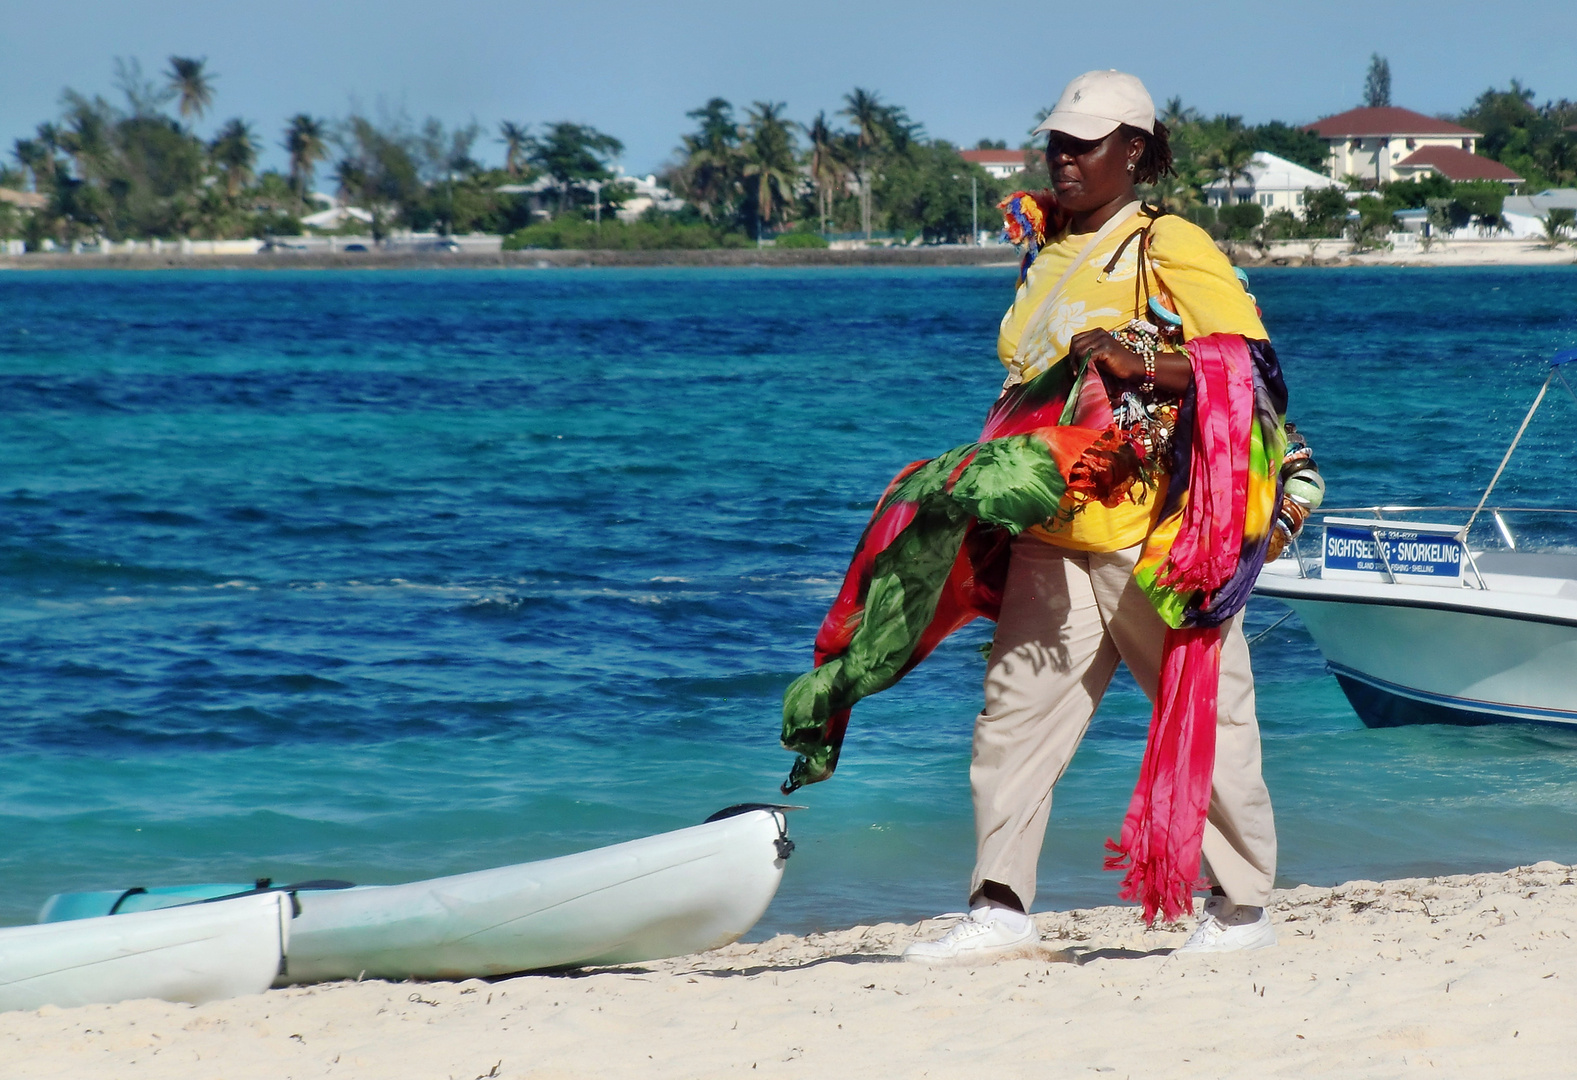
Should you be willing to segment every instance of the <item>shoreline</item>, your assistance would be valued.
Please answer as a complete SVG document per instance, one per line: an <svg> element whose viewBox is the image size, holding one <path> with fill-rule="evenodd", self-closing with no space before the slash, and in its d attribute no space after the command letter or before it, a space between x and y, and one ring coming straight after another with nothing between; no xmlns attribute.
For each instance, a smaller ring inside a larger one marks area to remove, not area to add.
<svg viewBox="0 0 1577 1080"><path fill-rule="evenodd" d="M694 267L699 268L921 267L1016 267L1019 259L1010 247L998 246L875 247L864 249L779 249L769 248L651 250L535 250L504 252L324 252L227 255L163 253L103 254L36 253L0 257L0 271L99 270L377 270L620 268ZM1248 269L1280 267L1332 268L1370 266L1423 267L1565 266L1577 264L1577 248L1567 246L1551 249L1532 241L1494 240L1456 240L1437 243L1426 252L1415 244L1397 246L1391 250L1352 253L1341 240L1276 242L1260 249L1248 244L1221 244L1234 263Z"/></svg>
<svg viewBox="0 0 1577 1080"><path fill-rule="evenodd" d="M906 941L944 929L941 918L914 925L884 924L727 947L695 956L618 967L460 983L341 983L292 988L195 1007L154 1001L0 1014L0 1060L8 1077L104 1076L169 1080L413 1076L487 1078L790 1076L1042 1077L1046 1075L1400 1077L1430 1066L1446 1075L1521 1078L1567 1074L1570 1018L1577 998L1577 878L1572 867L1545 862L1504 872L1276 890L1270 906L1280 945L1252 953L1170 956L1188 927L1143 928L1135 907L1108 907L1036 914L1043 941L1035 952L977 967L930 968L896 961Z"/></svg>

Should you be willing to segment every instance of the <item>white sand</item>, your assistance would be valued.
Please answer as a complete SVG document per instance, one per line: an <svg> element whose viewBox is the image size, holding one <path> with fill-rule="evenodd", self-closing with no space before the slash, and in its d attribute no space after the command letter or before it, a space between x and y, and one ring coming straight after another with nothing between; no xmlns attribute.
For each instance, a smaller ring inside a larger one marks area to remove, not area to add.
<svg viewBox="0 0 1577 1080"><path fill-rule="evenodd" d="M1538 241L1498 238L1436 241L1426 249L1414 239L1409 242L1398 242L1387 249L1355 253L1347 240L1295 241L1273 242L1260 249L1244 243L1222 245L1244 267L1272 265L1307 265L1311 263L1323 266L1377 266L1382 265L1420 267L1482 266L1556 266L1577 264L1577 249L1568 243L1552 248Z"/></svg>
<svg viewBox="0 0 1577 1080"><path fill-rule="evenodd" d="M894 959L918 928L891 924L727 948L700 956L589 973L452 984L347 983L285 990L197 1007L148 1001L0 1016L0 1077L224 1079L338 1077L424 1078L770 1077L1183 1077L1552 1077L1577 1075L1577 879L1570 867L1544 863L1504 873L1278 891L1273 910L1280 946L1251 954L1167 956L1186 934L1181 927L1145 932L1134 909L1113 907L1036 916L1045 940L1038 955L974 968L924 968Z"/></svg>

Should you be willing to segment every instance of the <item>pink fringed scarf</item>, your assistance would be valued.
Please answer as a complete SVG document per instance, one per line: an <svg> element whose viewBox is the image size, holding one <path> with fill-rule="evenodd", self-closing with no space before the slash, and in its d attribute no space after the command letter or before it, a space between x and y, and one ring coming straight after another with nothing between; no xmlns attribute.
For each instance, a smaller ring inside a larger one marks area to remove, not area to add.
<svg viewBox="0 0 1577 1080"><path fill-rule="evenodd" d="M1221 645L1219 627L1168 628L1146 752L1119 842L1107 841L1106 869L1126 869L1119 896L1142 905L1147 925L1160 913L1169 922L1192 912L1192 892L1201 885L1199 874L1204 828L1212 790ZM1196 404L1188 496L1179 531L1170 548L1161 580L1170 587L1210 593L1231 579L1238 566L1247 501L1249 448L1254 412L1252 363L1241 338L1216 335L1189 343Z"/></svg>

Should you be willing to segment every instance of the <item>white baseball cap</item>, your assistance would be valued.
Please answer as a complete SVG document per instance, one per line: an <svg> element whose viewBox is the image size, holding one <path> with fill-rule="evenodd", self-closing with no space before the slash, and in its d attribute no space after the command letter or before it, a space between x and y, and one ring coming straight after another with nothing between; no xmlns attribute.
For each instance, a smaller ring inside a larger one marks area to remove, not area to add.
<svg viewBox="0 0 1577 1080"><path fill-rule="evenodd" d="M1051 112L1034 131L1035 135L1054 130L1087 141L1103 139L1123 123L1153 134L1155 122L1154 104L1146 88L1136 76L1114 70L1086 72L1070 81Z"/></svg>

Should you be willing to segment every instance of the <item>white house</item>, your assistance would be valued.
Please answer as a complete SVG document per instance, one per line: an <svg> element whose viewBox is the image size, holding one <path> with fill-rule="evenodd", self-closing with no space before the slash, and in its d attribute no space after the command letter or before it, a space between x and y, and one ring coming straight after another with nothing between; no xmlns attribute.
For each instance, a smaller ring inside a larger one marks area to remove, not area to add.
<svg viewBox="0 0 1577 1080"><path fill-rule="evenodd" d="M1577 188L1547 189L1535 195L1520 196L1516 195L1506 196L1501 216L1514 239L1544 238L1545 232L1542 221L1551 209L1569 209L1577 212Z"/></svg>
<svg viewBox="0 0 1577 1080"><path fill-rule="evenodd" d="M624 174L622 166L615 166L615 178L598 185L587 183L582 187L599 199L602 188L614 184L623 184L633 189L633 194L618 208L617 218L627 223L637 220L646 210L655 206L660 212L675 212L683 208L685 201L674 196L672 192L658 183L655 174L649 174L644 177L632 177ZM550 195L555 197L559 187L552 178L544 175L527 184L504 184L493 189L501 194L528 195L546 201ZM547 216L545 211L537 210L538 215Z"/></svg>
<svg viewBox="0 0 1577 1080"><path fill-rule="evenodd" d="M1025 152L1020 150L974 149L960 151L960 156L963 160L980 166L991 176L998 179L1006 179L1025 169Z"/></svg>
<svg viewBox="0 0 1577 1080"><path fill-rule="evenodd" d="M1209 204L1217 207L1232 203L1253 202L1263 207L1267 215L1277 210L1285 210L1299 216L1303 214L1306 190L1330 187L1344 188L1343 184L1324 175L1265 151L1254 153L1245 175L1238 177L1233 184L1229 201L1227 180L1219 179L1206 186L1205 191Z"/></svg>
<svg viewBox="0 0 1577 1080"><path fill-rule="evenodd" d="M1427 173L1438 173L1453 181L1490 179L1515 185L1523 180L1503 164L1476 154L1476 141L1482 134L1458 125L1396 106L1356 108L1318 121L1306 128L1328 143L1328 175L1334 179L1352 175L1379 183L1411 179Z"/></svg>
<svg viewBox="0 0 1577 1080"><path fill-rule="evenodd" d="M617 213L619 220L629 223L637 220L646 210L654 207L661 212L676 212L684 207L684 200L675 197L671 191L658 183L655 174L649 174L644 177L629 177L624 175L622 167L617 169L618 181L633 186L634 194L621 205Z"/></svg>
<svg viewBox="0 0 1577 1080"><path fill-rule="evenodd" d="M371 223L373 219L372 213L360 207L335 205L327 209L316 212L299 219L304 227L320 229L338 229L352 222L365 225Z"/></svg>

